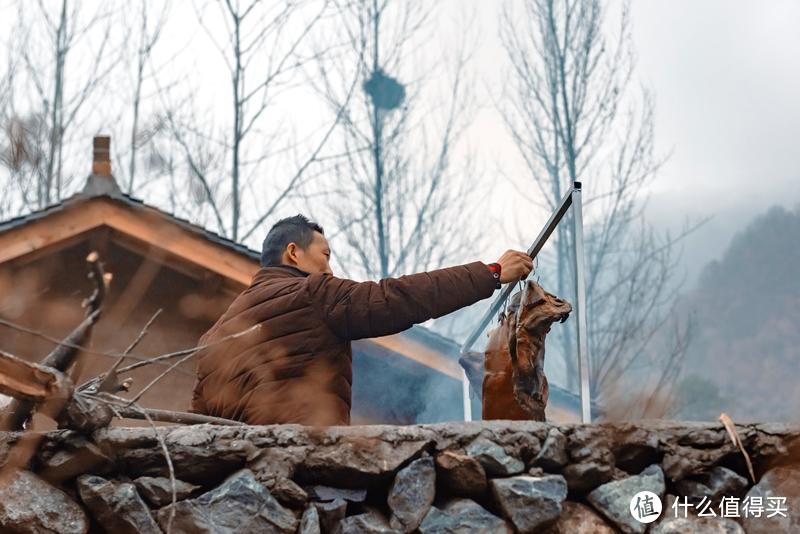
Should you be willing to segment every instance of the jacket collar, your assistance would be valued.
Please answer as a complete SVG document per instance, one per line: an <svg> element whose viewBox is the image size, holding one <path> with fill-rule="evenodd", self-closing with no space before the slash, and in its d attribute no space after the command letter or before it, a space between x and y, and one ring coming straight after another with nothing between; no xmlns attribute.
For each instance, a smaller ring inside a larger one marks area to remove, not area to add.
<svg viewBox="0 0 800 534"><path fill-rule="evenodd" d="M282 265L277 265L262 267L256 274L253 279L253 283L262 280L270 278L295 277L304 277L309 276L309 273L294 266L281 264Z"/></svg>

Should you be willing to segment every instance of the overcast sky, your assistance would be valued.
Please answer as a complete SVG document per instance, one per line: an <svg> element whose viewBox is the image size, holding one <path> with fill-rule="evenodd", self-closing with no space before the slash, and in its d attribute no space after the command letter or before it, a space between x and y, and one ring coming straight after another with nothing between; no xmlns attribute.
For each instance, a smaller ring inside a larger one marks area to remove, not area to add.
<svg viewBox="0 0 800 534"><path fill-rule="evenodd" d="M796 147L800 130L800 1L774 0L767 2L720 0L689 0L655 1L639 0L632 2L632 29L638 60L636 79L651 88L656 100L656 144L660 154L672 153L651 189L647 216L658 228L676 230L685 222L711 215L715 217L685 241L684 264L692 281L702 266L722 253L733 235L759 213L776 204L792 207L800 202L800 155ZM473 25L479 45L472 65L477 93L486 106L477 114L461 151L476 157L487 181L495 180L501 171L510 174L524 172L491 99L500 96L507 63L498 35L498 17L503 4L515 1L445 0L437 4L439 21L429 46L447 46L451 36L459 33L465 12L475 10L477 24ZM228 111L228 81L218 70L222 62L201 31L188 1L173 4L172 17L159 53L167 55L180 48L202 60L181 57L182 64L199 71L202 66L215 69L207 75L205 89L216 86L207 96L223 113ZM488 261L509 246L523 247L528 244L493 238L487 250L468 253ZM14 2L0 0L0 26L9 30L15 16ZM513 192L501 185L492 203L492 211L508 219L504 200ZM547 214L537 214L529 235L532 240ZM303 94L299 113L318 113ZM289 107L292 115L299 116L293 105Z"/></svg>
<svg viewBox="0 0 800 534"><path fill-rule="evenodd" d="M720 0L696 2L635 2L633 15L634 36L639 55L639 76L655 90L657 98L657 143L664 149L672 148L673 154L653 190L649 213L655 223L671 226L681 216L696 218L710 212L714 218L686 242L686 259L691 273L724 250L732 235L769 206L779 204L790 208L800 203L800 170L798 145L800 131L800 1L749 2Z"/></svg>
<svg viewBox="0 0 800 534"><path fill-rule="evenodd" d="M657 2L641 0L632 3L632 30L638 59L636 77L654 92L656 103L656 146L660 153L671 155L652 186L646 215L658 228L676 230L687 220L696 221L713 214L712 219L686 239L683 260L691 284L702 267L723 252L731 237L756 215L777 204L791 208L800 203L800 33L800 2L790 0L763 2L718 0ZM502 83L495 67L505 59L497 34L496 15L498 2L482 2L478 6L484 39L478 58L478 70L493 83ZM482 141L474 143L486 151L514 154L495 113L482 112L475 129Z"/></svg>

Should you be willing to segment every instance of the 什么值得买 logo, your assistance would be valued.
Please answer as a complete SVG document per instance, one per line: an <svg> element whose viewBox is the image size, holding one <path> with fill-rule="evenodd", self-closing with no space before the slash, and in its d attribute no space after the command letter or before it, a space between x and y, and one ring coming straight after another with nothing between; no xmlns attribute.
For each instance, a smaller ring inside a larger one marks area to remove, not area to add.
<svg viewBox="0 0 800 534"><path fill-rule="evenodd" d="M660 517L662 509L662 504L658 495L649 491L640 491L632 497L630 504L630 513L636 520L642 523L651 523Z"/></svg>

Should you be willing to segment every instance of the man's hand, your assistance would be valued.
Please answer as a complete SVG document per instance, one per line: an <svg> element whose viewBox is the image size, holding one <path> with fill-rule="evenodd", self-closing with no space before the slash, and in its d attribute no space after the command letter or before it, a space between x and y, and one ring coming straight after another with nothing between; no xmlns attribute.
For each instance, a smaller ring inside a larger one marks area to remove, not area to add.
<svg viewBox="0 0 800 534"><path fill-rule="evenodd" d="M533 261L527 253L513 250L508 250L495 262L501 265L500 280L501 283L515 282L527 276L531 271L533 267Z"/></svg>

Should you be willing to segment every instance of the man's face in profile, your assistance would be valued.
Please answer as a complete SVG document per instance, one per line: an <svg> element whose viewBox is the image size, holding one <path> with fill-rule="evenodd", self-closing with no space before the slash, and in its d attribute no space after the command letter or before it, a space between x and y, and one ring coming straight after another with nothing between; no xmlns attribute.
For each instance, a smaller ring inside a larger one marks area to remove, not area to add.
<svg viewBox="0 0 800 534"><path fill-rule="evenodd" d="M304 250L298 247L295 250L297 267L302 270L309 273L326 273L333 274L329 263L331 251L327 240L323 234L315 231L311 242L308 247Z"/></svg>

